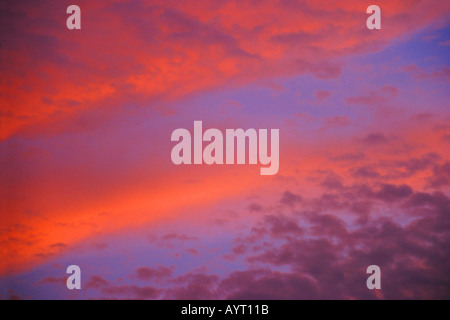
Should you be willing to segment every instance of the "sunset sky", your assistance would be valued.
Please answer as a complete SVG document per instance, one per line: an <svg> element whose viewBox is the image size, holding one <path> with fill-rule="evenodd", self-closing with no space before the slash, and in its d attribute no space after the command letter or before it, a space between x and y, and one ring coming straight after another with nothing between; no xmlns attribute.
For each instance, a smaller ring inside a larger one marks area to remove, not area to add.
<svg viewBox="0 0 450 320"><path fill-rule="evenodd" d="M232 1L228 0L122 0L100 1L17 0L0 2L0 299L450 299L450 2L434 0L321 1L269 0ZM280 129L280 170L275 176L260 176L260 165L173 165L171 133L179 127L192 131L195 120L203 121L203 129ZM382 290L366 289L366 267L377 264L382 269ZM82 291L66 289L67 266L78 265L82 271ZM368 30L366 8L376 3L382 11L382 30ZM73 3L81 8L82 30L68 30L66 8Z"/></svg>

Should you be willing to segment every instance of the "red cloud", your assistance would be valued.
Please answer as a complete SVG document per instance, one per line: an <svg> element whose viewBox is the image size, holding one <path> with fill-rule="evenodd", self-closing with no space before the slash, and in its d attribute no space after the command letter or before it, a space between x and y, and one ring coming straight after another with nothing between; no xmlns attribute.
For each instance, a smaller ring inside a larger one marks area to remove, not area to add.
<svg viewBox="0 0 450 320"><path fill-rule="evenodd" d="M72 117L82 110L108 107L111 112L126 101L149 106L149 101L179 97L193 92L223 85L232 80L237 84L273 75L288 75L311 73L322 79L336 78L341 74L341 67L331 60L339 56L375 50L393 38L442 18L450 10L450 5L439 1L387 2L381 4L386 18L382 33L368 33L364 22L365 8L358 2L349 1L324 5L316 1L293 2L274 0L264 0L256 5L237 1L216 2L204 1L187 1L179 2L153 1L151 5L143 1L130 1L99 3L78 1L83 13L83 26L81 31L70 32L65 28L64 14L67 3L62 1L52 4L21 1L2 5L2 77L6 80L1 88L2 102L1 116L3 121L0 138L4 139L31 125L53 126L63 119ZM375 94L366 98L349 99L355 103L375 103L384 97Z"/></svg>

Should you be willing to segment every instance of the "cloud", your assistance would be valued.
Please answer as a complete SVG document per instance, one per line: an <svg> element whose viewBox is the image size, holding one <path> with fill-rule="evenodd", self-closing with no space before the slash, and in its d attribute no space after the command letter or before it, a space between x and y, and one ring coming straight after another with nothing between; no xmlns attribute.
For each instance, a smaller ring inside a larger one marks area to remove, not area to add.
<svg viewBox="0 0 450 320"><path fill-rule="evenodd" d="M446 134L441 137L444 142L449 143L450 141L450 134Z"/></svg>
<svg viewBox="0 0 450 320"><path fill-rule="evenodd" d="M256 203L252 203L248 206L248 210L251 212L261 212L263 210L263 206L260 204Z"/></svg>
<svg viewBox="0 0 450 320"><path fill-rule="evenodd" d="M160 290L156 288L149 286L140 287L135 285L120 285L118 286L107 286L101 288L101 293L111 297L129 298L139 300L152 300L157 298L160 294Z"/></svg>
<svg viewBox="0 0 450 320"><path fill-rule="evenodd" d="M198 239L197 237L191 236L184 234L173 233L170 233L159 236L152 234L148 236L149 240L156 245L162 247L172 248L176 246L182 245L188 242L197 241Z"/></svg>
<svg viewBox="0 0 450 320"><path fill-rule="evenodd" d="M67 278L61 277L63 278L53 277L47 277L43 279L39 282L39 285L54 284L65 286L66 284Z"/></svg>
<svg viewBox="0 0 450 320"><path fill-rule="evenodd" d="M329 189L338 189L343 187L343 185L342 178L338 175L333 172L329 172L331 173L328 173L325 179L321 182L321 186L322 186Z"/></svg>
<svg viewBox="0 0 450 320"><path fill-rule="evenodd" d="M388 202L398 198L409 198L409 206L414 211L406 210L419 216L403 227L388 217L370 219L362 227L350 226L335 215L314 213L307 215L308 221L312 224L303 235L299 234L296 238L286 236L283 244L272 248L268 248L247 257L251 263L265 263L271 269L277 266L289 266L293 271L287 274L291 277L299 277L309 279L307 297L312 298L377 298L364 285L365 267L371 264L381 265L383 272L383 278L386 282L382 292L383 296L390 299L413 298L445 298L450 293L446 284L450 279L445 270L449 263L441 261L445 256L446 247L450 240L448 229L449 224L448 211L450 200L442 194L411 193L410 189L403 186L399 187L385 186L380 191L384 198L389 190L395 195L389 196ZM279 282L288 275L278 275L275 280L273 274L269 273L262 283L272 278L272 295L269 288L256 290L260 297L273 298L302 297L295 293L285 296L274 288L284 287ZM256 284L251 273L230 285L230 291L239 289L240 294L232 297L251 298L256 294L252 290ZM415 211L416 207L431 206L429 211ZM310 234L316 237L311 239Z"/></svg>
<svg viewBox="0 0 450 320"><path fill-rule="evenodd" d="M378 191L375 192L370 195L374 197L387 202L391 202L401 200L406 198L410 196L413 192L412 188L410 186L406 185L400 185L400 186L389 184L382 184Z"/></svg>
<svg viewBox="0 0 450 320"><path fill-rule="evenodd" d="M363 105L374 106L381 106L394 98L398 95L400 90L396 87L388 85L386 85L377 90L373 90L368 93L364 95L356 96L347 98L346 101L349 104Z"/></svg>
<svg viewBox="0 0 450 320"><path fill-rule="evenodd" d="M136 275L138 279L146 281L154 280L158 280L162 278L170 277L173 273L172 269L167 268L162 266L161 266L157 268L155 268L141 267L136 270Z"/></svg>
<svg viewBox="0 0 450 320"><path fill-rule="evenodd" d="M91 277L86 286L109 298L160 299L301 299L446 299L450 293L448 285L450 278L447 271L450 266L447 253L450 242L450 200L444 192L438 191L429 192L413 190L411 186L404 184L381 183L365 184L358 182L352 185L348 183L330 191L319 178L316 182L324 193L314 197L304 196L297 202L297 189L284 192L272 198L273 203L265 206L264 215L252 215L245 228L237 234L231 234L232 245L226 255L215 255L214 259L218 264L244 262L239 269L224 270L215 267L208 262L204 262L195 270L188 270L175 276L172 269L166 266L154 268L140 267L128 279L139 281L157 281L158 286L140 286L136 284L116 284L98 276ZM364 284L367 278L366 267L373 264L379 265L382 271L382 290L378 292L368 290ZM287 199L294 199L294 211L289 201L283 206L278 205L285 195ZM426 154L422 159L434 159L438 162L439 156ZM248 209L243 203L242 211L246 213ZM49 283L57 283L57 279L50 279ZM422 174L418 171L412 170L413 174ZM430 167L430 163L418 166Z"/></svg>
<svg viewBox="0 0 450 320"><path fill-rule="evenodd" d="M24 299L20 296L15 294L13 294L9 296L8 299L9 300L22 300Z"/></svg>
<svg viewBox="0 0 450 320"><path fill-rule="evenodd" d="M269 229L271 235L275 237L280 236L286 236L290 234L295 235L303 233L303 230L297 223L294 219L289 219L289 218L277 215L270 215L265 217L265 221L264 226Z"/></svg>
<svg viewBox="0 0 450 320"><path fill-rule="evenodd" d="M357 166L350 170L355 177L359 178L372 179L372 181L395 179L403 179L412 177L421 172L427 174L429 170L440 166L441 155L431 152L416 157L412 157L402 160L385 160L387 159L378 160L373 163L369 163L362 166Z"/></svg>
<svg viewBox="0 0 450 320"><path fill-rule="evenodd" d="M215 292L215 288L219 279L218 275L209 275L194 273L188 273L184 275L176 278L173 282L184 284L181 286L177 285L167 290L164 297L166 299L184 300L213 299L217 299L217 293Z"/></svg>
<svg viewBox="0 0 450 320"><path fill-rule="evenodd" d="M450 161L449 163L448 161L441 165L436 165L433 169L433 174L429 179L429 185L435 188L446 186L450 185Z"/></svg>
<svg viewBox="0 0 450 320"><path fill-rule="evenodd" d="M450 68L446 66L442 66L433 70L425 70L413 64L414 65L409 65L404 67L403 70L407 72L412 73L415 78L421 80L439 80L450 81Z"/></svg>
<svg viewBox="0 0 450 320"><path fill-rule="evenodd" d="M272 272L264 270L249 270L242 272L236 272L232 274L226 279L222 281L220 286L227 291L226 299L235 300L281 300L314 299L317 295L317 290L313 280L298 274L283 273L277 272Z"/></svg>
<svg viewBox="0 0 450 320"><path fill-rule="evenodd" d="M375 133L370 133L365 136L362 140L363 143L369 145L378 145L383 144L388 142L389 140L385 135L379 132L373 132Z"/></svg>
<svg viewBox="0 0 450 320"><path fill-rule="evenodd" d="M315 95L318 101L321 102L322 102L330 97L331 93L330 91L324 90L319 90L315 92Z"/></svg>
<svg viewBox="0 0 450 320"><path fill-rule="evenodd" d="M347 153L332 157L331 159L334 161L350 163L358 162L365 159L366 157L365 153L361 152L357 153Z"/></svg>
<svg viewBox="0 0 450 320"><path fill-rule="evenodd" d="M94 236L105 235L120 237L116 230L132 230L153 221L170 221L174 212L186 213L186 221L209 231L210 225L202 225L201 214L189 212L189 208L206 207L236 198L250 190L269 188L263 204L247 202L237 216L220 225L230 243L221 242L220 255L211 267L211 275L189 279L182 284L171 282L170 265L153 268L134 265L131 270L143 269L130 275L129 284L97 278L90 278L91 291L118 297L223 297L268 296L271 282L275 297L296 296L354 298L374 297L361 283L365 282L364 264L380 260L388 278L395 277L387 293L387 297L444 297L447 291L440 283L447 283L444 244L448 243L448 223L443 212L447 212L448 154L443 146L446 130L434 132L416 122L445 122L444 112L417 113L415 102L407 106L406 119L415 125L405 128L403 121L389 134L378 120L371 120L367 128L361 120L350 127L355 116L367 116L361 108L352 108L351 114L340 115L295 104L295 118L320 126L319 119L339 133L301 131L291 135L292 142L283 144L283 174L274 186L250 175L245 168L230 175L227 169L180 171L167 165L167 145L161 137L194 114L186 108L194 108L186 97L203 98L200 94L257 83L268 83L275 78L285 89L280 96L290 94L292 77L309 74L313 84L348 79L344 68L356 54L377 51L419 28L445 17L450 5L416 1L412 7L407 3L385 3L386 10L402 21L386 26L383 33L367 33L359 8L352 3L336 3L325 6L313 1L268 1L257 5L235 1L201 2L126 1L102 3L82 0L84 31L78 36L68 37L60 12L65 12L63 2L52 5L18 0L2 6L1 54L5 86L0 87L0 95L5 98L1 112L1 177L2 211L8 212L8 218L0 224L0 272L17 272L59 257L58 252ZM395 105L405 88L383 78L373 90L336 93L336 98L322 89L314 93L317 100L346 97L351 106ZM176 246L193 262L203 263L212 253L197 255L199 248L214 242L215 230L198 238L190 234L166 232L150 236L150 242L169 257ZM221 292L220 283L239 269L250 278ZM427 76L445 79L447 70L441 67L427 71ZM161 288L142 286L130 281L157 281L159 271ZM241 100L242 114L246 114L249 103L240 97L225 97L227 101ZM350 143L344 135L347 130L359 138ZM116 247L103 239L97 249ZM240 266L223 273L230 261ZM298 284L305 292L297 292L288 281ZM428 97L418 90L407 102L421 96ZM198 182L186 186L183 181L193 178ZM106 250L93 261L99 264ZM219 260L228 254L236 260ZM258 276L250 277L245 271L254 271ZM311 177L319 167L322 173ZM410 72L422 72L411 66Z"/></svg>
<svg viewBox="0 0 450 320"><path fill-rule="evenodd" d="M299 195L293 193L288 190L283 193L281 198L280 201L281 204L284 205L292 207L296 205L298 203L302 201L302 197Z"/></svg>
<svg viewBox="0 0 450 320"><path fill-rule="evenodd" d="M172 234L167 234L161 237L162 240L169 241L173 241L171 240L178 241L193 241L198 239L199 238L189 236L184 234L180 234L170 233Z"/></svg>
<svg viewBox="0 0 450 320"><path fill-rule="evenodd" d="M331 117L326 117L323 119L324 125L324 129L335 128L340 128L349 126L351 124L351 120L349 117L345 116L335 116Z"/></svg>
<svg viewBox="0 0 450 320"><path fill-rule="evenodd" d="M254 80L274 76L310 73L321 79L331 79L341 76L342 64L337 62L342 56L376 51L393 39L441 19L450 8L446 5L417 1L412 7L408 4L384 4L384 8L403 23L385 24L386 33L368 34L361 20L361 9L351 3L341 3L337 6L321 6L309 1L293 4L285 1L267 0L257 6L231 1L215 4L204 2L171 3L156 1L150 5L141 0L96 4L83 0L77 4L83 8L84 37L67 37L67 30L59 13L65 12L66 2L37 5L31 1L19 0L2 7L1 30L8 30L2 34L2 57L5 62L4 76L9 80L1 87L5 102L2 113L8 116L8 121L2 126L1 137L5 138L36 125L41 129L64 118L75 116L82 110L92 110L104 105L111 112L119 112L126 100L155 110L159 108L148 101L165 101L233 82L238 85ZM378 92L349 101L360 104L383 102L386 94L390 96L392 87L387 86L381 89L381 97ZM100 29L115 37L112 42ZM292 20L292 12L298 13ZM421 9L425 4L429 10ZM417 22L418 15L422 18Z"/></svg>
<svg viewBox="0 0 450 320"><path fill-rule="evenodd" d="M62 249L66 249L68 246L66 244L62 243L56 243L54 244L53 244L49 247L51 248Z"/></svg>
<svg viewBox="0 0 450 320"><path fill-rule="evenodd" d="M103 250L107 248L108 246L108 244L104 243L95 243L91 245L93 246L92 247L98 250Z"/></svg>
<svg viewBox="0 0 450 320"><path fill-rule="evenodd" d="M85 289L98 289L103 287L110 286L110 284L107 280L100 276L96 275L95 276L91 276L84 286Z"/></svg>
<svg viewBox="0 0 450 320"><path fill-rule="evenodd" d="M379 178L380 176L380 175L376 170L376 169L371 166L366 165L366 166L359 167L354 170L354 175L359 177L368 178Z"/></svg>

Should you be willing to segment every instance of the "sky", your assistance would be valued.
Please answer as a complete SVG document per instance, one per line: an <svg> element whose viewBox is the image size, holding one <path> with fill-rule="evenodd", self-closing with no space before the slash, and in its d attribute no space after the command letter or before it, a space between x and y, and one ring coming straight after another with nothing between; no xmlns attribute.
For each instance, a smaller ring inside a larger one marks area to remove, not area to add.
<svg viewBox="0 0 450 320"><path fill-rule="evenodd" d="M359 0L335 1L252 0L248 1L160 1L128 0L94 1L21 0L0 2L0 257L0 299L450 299L450 290L450 65L450 3L436 0L374 1L381 9L381 30L369 30L366 26L368 2ZM173 165L171 133L180 127L193 131L194 121L202 121L204 129L280 129L280 167L277 175L261 176L260 165ZM71 265L81 266L82 290L68 290L66 268ZM371 265L381 266L382 290L368 290L366 268ZM81 8L81 30L68 30L66 8L73 3Z"/></svg>

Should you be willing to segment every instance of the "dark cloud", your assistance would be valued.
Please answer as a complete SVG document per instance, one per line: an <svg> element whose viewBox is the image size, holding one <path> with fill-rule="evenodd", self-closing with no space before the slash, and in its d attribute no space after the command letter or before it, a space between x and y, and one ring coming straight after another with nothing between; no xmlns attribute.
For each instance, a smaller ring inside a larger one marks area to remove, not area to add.
<svg viewBox="0 0 450 320"><path fill-rule="evenodd" d="M160 239L165 240L171 240L184 241L188 241L197 240L198 238L190 236L183 234L177 234L171 233L173 234L167 234L165 235Z"/></svg>
<svg viewBox="0 0 450 320"><path fill-rule="evenodd" d="M251 212L259 212L263 210L263 208L261 204L256 203L252 203L248 206L248 210Z"/></svg>
<svg viewBox="0 0 450 320"><path fill-rule="evenodd" d="M368 165L366 166L359 167L354 170L353 174L358 177L374 179L372 178L379 178L380 176L380 175L373 166L368 166Z"/></svg>
<svg viewBox="0 0 450 320"><path fill-rule="evenodd" d="M365 185L348 186L312 199L302 199L293 211L290 206L267 206L266 211L270 214L253 216L255 219L244 234L235 239L229 253L218 258L230 261L246 261L241 270L223 274L209 273L207 265L174 277L173 269L162 266L157 268L140 267L132 277L142 281L157 281L160 287L129 285L116 285L98 276L91 277L86 286L110 298L157 299L293 299L448 299L450 295L450 262L448 258L448 248L450 244L450 200L445 193L438 191L430 193L420 191L416 192L406 184L380 184L375 186ZM380 266L382 274L382 290L373 292L366 287L367 267L374 264ZM294 193L290 191L281 194L289 199L296 198ZM349 219L347 213L356 215L357 220ZM386 208L395 213L387 215L383 212ZM336 211L346 213L341 216ZM57 279L48 280L56 283Z"/></svg>
<svg viewBox="0 0 450 320"><path fill-rule="evenodd" d="M281 204L286 205L292 207L296 205L298 203L302 201L302 197L287 190L282 195L280 202Z"/></svg>
<svg viewBox="0 0 450 320"><path fill-rule="evenodd" d="M313 280L298 274L272 272L265 270L249 270L242 272L235 272L226 279L221 282L220 287L227 292L225 298L233 300L279 300L284 299L288 300L301 299L314 299L317 295L317 290Z"/></svg>
<svg viewBox="0 0 450 320"><path fill-rule="evenodd" d="M292 234L293 235L297 235L303 233L303 229L299 226L296 220L285 216L279 215L271 215L265 217L264 225L269 229L271 235L275 237L280 236L284 236Z"/></svg>
<svg viewBox="0 0 450 320"><path fill-rule="evenodd" d="M343 200L340 193L331 193L325 192L327 193L323 193L320 197L312 199L308 202L308 204L314 212L328 211L329 210L331 211L344 209L346 207L346 203ZM340 191L344 191L346 189L344 189Z"/></svg>
<svg viewBox="0 0 450 320"><path fill-rule="evenodd" d="M391 169L390 176L393 178L398 178L409 177L419 172L423 171L432 167L436 166L441 158L440 154L434 153L428 153L420 157L414 157L406 160L400 161L394 161L391 163L387 163L383 166Z"/></svg>
<svg viewBox="0 0 450 320"><path fill-rule="evenodd" d="M167 299L185 300L198 299L215 299L219 298L216 287L219 280L219 277L216 275L208 275L196 273L188 273L184 275L176 278L175 277L174 282L178 284L183 284L182 286L178 285L167 290L164 297Z"/></svg>
<svg viewBox="0 0 450 320"><path fill-rule="evenodd" d="M410 186L406 185L400 185L400 186L389 184L382 184L378 191L375 192L371 195L378 199L388 202L392 202L404 199L410 196L413 192L412 188Z"/></svg>
<svg viewBox="0 0 450 320"><path fill-rule="evenodd" d="M329 173L326 178L322 181L321 186L325 187L328 189L339 189L343 187L343 185L342 178L338 175L334 173Z"/></svg>
<svg viewBox="0 0 450 320"><path fill-rule="evenodd" d="M450 185L450 162L446 161L444 164L435 166L433 170L433 174L429 179L429 185L432 187L437 188Z"/></svg>
<svg viewBox="0 0 450 320"><path fill-rule="evenodd" d="M446 142L450 142L450 134L446 134L442 136L442 140Z"/></svg>
<svg viewBox="0 0 450 320"><path fill-rule="evenodd" d="M365 136L362 140L363 143L370 145L376 145L383 144L389 141L389 140L384 134L377 132L375 133L370 133Z"/></svg>
<svg viewBox="0 0 450 320"><path fill-rule="evenodd" d="M448 299L450 295L450 276L447 272L450 266L447 249L450 244L450 200L443 192L428 193L415 192L407 185L382 184L374 188L367 186L353 187L341 191L342 195L323 195L314 201L304 200L301 205L314 204L321 211L307 211L293 216L281 214L265 216L259 226L251 229L247 238L243 238L242 244L233 248L233 254L244 255L251 267L245 271L234 272L220 282L221 296L232 299L373 299L381 298L394 299ZM347 196L354 201L339 201L341 208L348 208L365 219L363 223L349 223L331 213L319 213L328 211L336 205L327 205L322 202L335 202ZM378 264L382 271L382 290L378 293L368 290L365 286L367 265ZM378 211L371 201L375 200L388 203L391 209L410 217L408 224L396 222L396 216L369 216L371 210ZM289 271L281 272L275 270L287 267ZM250 269L254 265L259 265L258 269ZM267 245L267 235L271 244ZM300 228L303 224L309 227Z"/></svg>

